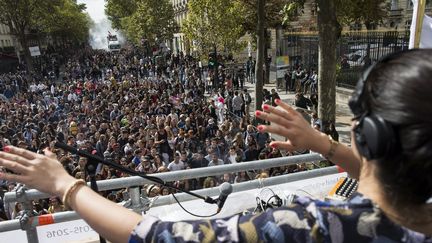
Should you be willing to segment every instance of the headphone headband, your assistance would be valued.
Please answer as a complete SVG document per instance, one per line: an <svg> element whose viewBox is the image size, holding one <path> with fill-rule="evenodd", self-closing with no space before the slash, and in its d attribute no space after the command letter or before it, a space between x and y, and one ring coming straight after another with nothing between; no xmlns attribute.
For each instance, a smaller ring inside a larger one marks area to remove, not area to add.
<svg viewBox="0 0 432 243"><path fill-rule="evenodd" d="M368 160L379 159L384 159L390 155L392 155L396 144L395 134L393 126L378 115L372 114L365 105L364 98L366 91L367 81L371 73L380 65L388 62L400 56L401 51L397 53L394 53L383 58L376 63L367 68L363 73L358 81L355 89L349 101L349 106L354 115L354 119L358 121L353 129L354 133L354 140L359 153Z"/></svg>

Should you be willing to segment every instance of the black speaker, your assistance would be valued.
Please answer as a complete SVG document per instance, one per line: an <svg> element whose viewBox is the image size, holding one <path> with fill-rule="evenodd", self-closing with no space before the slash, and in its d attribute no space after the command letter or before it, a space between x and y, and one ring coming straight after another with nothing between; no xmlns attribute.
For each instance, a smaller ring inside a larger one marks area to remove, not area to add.
<svg viewBox="0 0 432 243"><path fill-rule="evenodd" d="M353 129L354 135L354 142L360 154L368 160L383 159L394 153L396 142L394 128L391 124L378 115L371 113L364 100L365 93L369 76L377 67L377 65L388 62L396 58L400 54L396 53L382 59L368 68L362 75L357 83L355 91L349 101L349 106L354 115L355 125Z"/></svg>

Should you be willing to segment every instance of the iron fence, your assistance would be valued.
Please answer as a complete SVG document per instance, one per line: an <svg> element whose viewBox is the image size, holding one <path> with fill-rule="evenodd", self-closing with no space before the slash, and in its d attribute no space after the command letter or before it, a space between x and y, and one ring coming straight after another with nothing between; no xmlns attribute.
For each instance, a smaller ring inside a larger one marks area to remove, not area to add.
<svg viewBox="0 0 432 243"><path fill-rule="evenodd" d="M378 61L382 57L399 51L408 49L409 39L409 32L405 31L358 31L354 32L343 32L337 46L338 65L337 78L336 82L338 86L349 87L354 87L360 75L365 68ZM308 70L313 69L318 70L318 49L319 37L317 33L287 33L280 43L278 53L282 56L289 56L290 66L291 69L301 67Z"/></svg>

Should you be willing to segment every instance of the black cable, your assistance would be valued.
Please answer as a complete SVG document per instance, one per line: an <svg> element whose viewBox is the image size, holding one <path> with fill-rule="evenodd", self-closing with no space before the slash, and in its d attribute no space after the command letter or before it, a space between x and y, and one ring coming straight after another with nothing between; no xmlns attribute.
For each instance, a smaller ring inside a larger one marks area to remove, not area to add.
<svg viewBox="0 0 432 243"><path fill-rule="evenodd" d="M281 198L275 194L273 195L267 200L266 205L266 206L271 205L273 205L270 207L274 208L272 207L275 206L279 207L283 205L279 205L281 202ZM270 200L274 198L276 198L277 202L278 200L278 205L269 204Z"/></svg>
<svg viewBox="0 0 432 243"><path fill-rule="evenodd" d="M202 196L187 190L182 189L182 188L171 185L160 178L152 176L149 176L144 173L138 172L130 169L123 166L110 161L105 160L99 156L87 153L86 151L80 150L66 144L59 142L55 142L55 146L71 153L76 154L80 156L85 157L92 161L104 164L112 167L122 172L132 175L138 176L156 183L162 185L160 186L166 187L191 195L195 197L203 200L207 203L212 204L216 204L217 200L207 196ZM218 214L218 212L208 216L200 216L192 213L185 209L176 198L172 192L173 196L181 208L186 212L192 215L197 217L201 217L205 218L214 216Z"/></svg>
<svg viewBox="0 0 432 243"><path fill-rule="evenodd" d="M161 185L161 186L170 188L179 191L183 192L203 200L207 203L216 205L217 201L207 196L202 196L198 194L192 192L169 184L164 181L160 178L148 175L144 173L135 171L110 161L105 160L99 156L91 154L85 151L76 149L76 148L60 142L55 142L55 146L69 152L89 159L89 161L94 161L105 165L110 166L122 172L126 173L130 175L138 176L153 182Z"/></svg>
<svg viewBox="0 0 432 243"><path fill-rule="evenodd" d="M177 203L183 210L191 215L196 217L205 218L212 217L218 214L218 212L217 212L213 214L204 216L202 215L198 215L191 212L184 208L180 202L179 201L174 194L175 193L171 193L171 194L174 198Z"/></svg>

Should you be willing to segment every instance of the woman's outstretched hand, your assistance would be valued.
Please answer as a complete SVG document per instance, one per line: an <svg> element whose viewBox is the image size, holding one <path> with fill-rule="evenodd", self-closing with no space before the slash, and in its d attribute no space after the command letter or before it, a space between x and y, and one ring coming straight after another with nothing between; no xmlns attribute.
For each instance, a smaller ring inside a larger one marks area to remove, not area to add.
<svg viewBox="0 0 432 243"><path fill-rule="evenodd" d="M62 197L65 192L76 180L66 172L54 154L47 149L44 150L45 155L37 154L33 152L12 146L5 146L4 152L0 152L0 165L12 171L13 173L0 172L0 179L22 183L32 188L57 196Z"/></svg>
<svg viewBox="0 0 432 243"><path fill-rule="evenodd" d="M316 152L320 152L319 146L322 140L322 133L314 129L304 117L290 106L280 100L276 100L277 108L266 104L262 105L263 111L256 111L255 114L257 118L271 122L271 125L259 125L257 129L261 132L268 132L277 134L287 138L287 141L273 141L270 146L291 151L311 149Z"/></svg>

